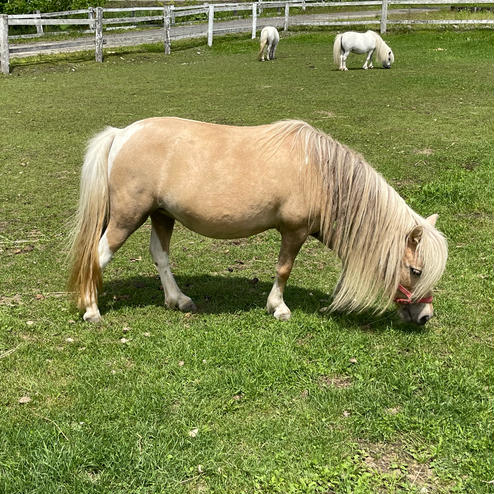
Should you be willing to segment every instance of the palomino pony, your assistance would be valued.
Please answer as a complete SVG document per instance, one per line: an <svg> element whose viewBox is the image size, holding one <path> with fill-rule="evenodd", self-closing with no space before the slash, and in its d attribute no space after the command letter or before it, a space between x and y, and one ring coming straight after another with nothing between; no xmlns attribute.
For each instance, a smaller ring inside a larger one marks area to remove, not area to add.
<svg viewBox="0 0 494 494"><path fill-rule="evenodd" d="M261 61L268 60L273 60L275 56L276 49L279 42L279 34L276 28L271 26L267 26L262 29L260 36L260 49L258 55L258 59Z"/></svg>
<svg viewBox="0 0 494 494"><path fill-rule="evenodd" d="M402 318L422 325L433 315L431 290L443 273L447 256L447 244L442 234L434 226L437 215L424 219L412 210L397 193L360 155L304 122L288 120L266 125L246 127L228 126L176 118L151 118L136 122L123 129L108 127L89 142L81 175L80 199L71 250L72 267L69 284L87 321L100 321L97 296L102 283L102 270L125 241L150 216L152 225L150 251L160 276L167 306L187 312L196 310L194 302L179 289L170 269L169 256L170 239L176 219L191 230L208 237L230 239L250 236L274 227L281 233L281 245L274 284L267 299L267 311L282 321L290 318L290 310L284 302L283 293L296 256L310 234L335 251L342 261L342 273L333 295L331 310L359 311L373 307L383 310L393 301L398 303Z"/></svg>
<svg viewBox="0 0 494 494"><path fill-rule="evenodd" d="M334 63L339 65L339 70L345 71L348 70L346 66L346 60L351 52L361 54L367 53L367 57L363 66L363 69L373 68L372 61L372 57L375 51L377 60L385 68L390 68L394 60L394 55L391 49L376 32L369 30L366 33L360 33L351 31L336 35L333 47L333 53Z"/></svg>

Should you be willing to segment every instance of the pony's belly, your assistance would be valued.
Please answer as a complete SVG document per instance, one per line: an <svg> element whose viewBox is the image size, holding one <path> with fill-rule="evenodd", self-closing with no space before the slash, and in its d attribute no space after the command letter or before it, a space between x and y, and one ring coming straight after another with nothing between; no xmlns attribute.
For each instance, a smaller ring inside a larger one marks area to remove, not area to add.
<svg viewBox="0 0 494 494"><path fill-rule="evenodd" d="M208 213L207 211L196 212L186 211L180 211L167 208L167 213L172 216L190 230L202 235L213 238L227 239L242 238L250 236L275 227L277 223L276 219L276 215L268 210L260 211L254 214L246 212L243 214L229 212L227 208L221 212Z"/></svg>
<svg viewBox="0 0 494 494"><path fill-rule="evenodd" d="M353 47L351 50L352 53L359 54L363 54L368 52L370 50L368 49L367 49L359 47Z"/></svg>

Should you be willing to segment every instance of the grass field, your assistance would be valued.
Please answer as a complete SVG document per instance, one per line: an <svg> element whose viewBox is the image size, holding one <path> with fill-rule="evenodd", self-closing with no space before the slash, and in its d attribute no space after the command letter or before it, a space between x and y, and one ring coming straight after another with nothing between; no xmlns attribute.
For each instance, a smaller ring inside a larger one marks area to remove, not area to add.
<svg viewBox="0 0 494 494"><path fill-rule="evenodd" d="M109 493L258 493L300 494L311 493L493 493L493 269L493 146L494 32L486 30L455 32L427 30L387 35L397 61L391 70L360 71L361 57L350 57L348 73L337 72L331 61L332 32L293 33L281 38L276 62L256 62L257 43L241 36L216 40L212 50L201 44L183 44L168 57L154 51L115 53L98 65L83 55L56 61L13 64L13 74L0 78L0 490L1 494ZM218 241L199 237L178 226L172 241L172 263L179 285L197 302L199 314L190 315L164 309L159 280L147 251L150 229L148 223L135 233L107 267L100 307L105 322L87 325L67 301L64 247L78 197L79 170L87 139L106 125L124 126L138 119L158 115L171 115L238 125L260 124L285 118L302 118L362 153L422 216L439 212L438 226L449 239L450 256L446 272L436 292L436 317L422 329L400 324L394 314L324 315L318 309L327 305L339 272L339 260L315 241L308 242L300 253L285 294L293 319L282 324L263 311L272 280L279 241L276 231L237 241Z"/></svg>

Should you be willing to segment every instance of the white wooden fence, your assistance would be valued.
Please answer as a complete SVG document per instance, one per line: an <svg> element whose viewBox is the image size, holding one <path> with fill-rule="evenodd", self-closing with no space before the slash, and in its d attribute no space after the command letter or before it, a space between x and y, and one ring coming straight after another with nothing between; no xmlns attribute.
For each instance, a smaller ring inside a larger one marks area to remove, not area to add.
<svg viewBox="0 0 494 494"><path fill-rule="evenodd" d="M117 8L103 8L99 7L73 11L19 15L0 15L0 55L1 73L9 74L10 57L23 47L9 47L9 39L8 32L9 26L36 26L38 35L43 34L43 26L60 25L70 25L87 26L90 32L94 32L94 40L88 44L87 39L56 43L58 49L68 48L75 51L95 48L95 59L99 62L103 62L103 47L105 43L103 26L113 26L151 22L158 22L163 28L164 53L169 54L171 50L171 39L206 36L208 46L212 46L214 33L236 32L245 31L245 27L214 28L215 14L219 12L232 12L251 11L251 28L252 38L256 37L258 15L267 9L284 9L283 31L288 29L290 17L290 8L298 7L305 10L311 7L380 7L380 19L370 19L362 20L357 17L347 20L337 19L325 21L298 21L296 25L311 25L342 26L379 24L381 33L385 33L389 24L426 24L449 25L487 24L494 25L494 19L471 20L388 19L388 6L413 7L417 6L474 5L494 4L494 0L379 0L342 1L292 0L247 3L209 4L190 6L180 6ZM195 31L172 34L171 27L178 17L194 16L202 13L207 21L207 32ZM129 17L116 17L111 14L128 13ZM148 15L154 11L157 15ZM135 15L144 13L147 15Z"/></svg>

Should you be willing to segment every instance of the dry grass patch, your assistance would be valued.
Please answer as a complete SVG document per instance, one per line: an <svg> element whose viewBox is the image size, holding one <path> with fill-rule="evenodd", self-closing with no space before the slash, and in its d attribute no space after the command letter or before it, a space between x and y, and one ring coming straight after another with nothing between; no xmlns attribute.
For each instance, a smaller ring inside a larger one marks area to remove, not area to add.
<svg viewBox="0 0 494 494"><path fill-rule="evenodd" d="M435 492L439 484L439 480L428 463L419 463L407 450L405 445L399 442L394 443L376 443L366 444L363 448L363 461L368 469L382 475L393 476L407 482L412 486L420 488L424 493Z"/></svg>

